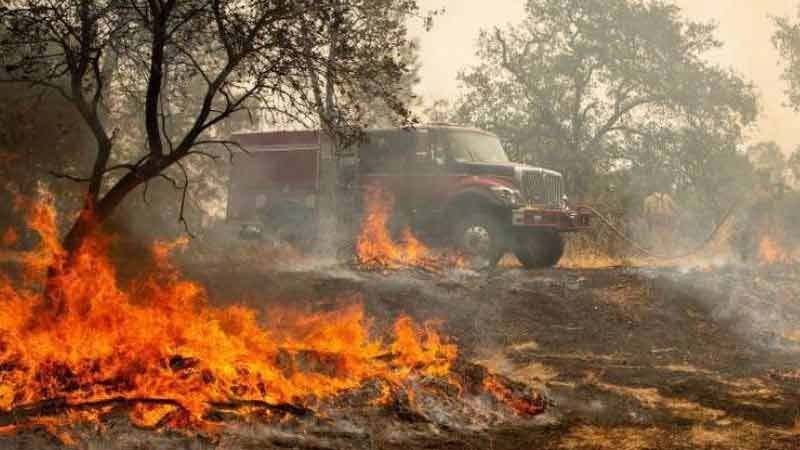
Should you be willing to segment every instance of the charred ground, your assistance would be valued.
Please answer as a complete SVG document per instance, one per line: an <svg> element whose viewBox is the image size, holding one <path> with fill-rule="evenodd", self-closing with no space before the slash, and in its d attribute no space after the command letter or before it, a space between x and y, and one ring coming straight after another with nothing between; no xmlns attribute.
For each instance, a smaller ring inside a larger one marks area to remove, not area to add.
<svg viewBox="0 0 800 450"><path fill-rule="evenodd" d="M533 421L513 423L474 432L447 426L446 418L433 424L429 418L358 409L359 418L322 427L295 420L276 426L241 423L215 437L199 438L132 428L126 420L112 421L101 434L89 433L79 446L109 445L115 448L431 448L693 449L697 448L792 449L800 445L800 372L796 364L800 343L800 309L797 305L799 271L791 266L748 267L737 265L691 268L616 267L600 269L559 269L530 271L505 266L489 274L458 270L435 271L414 269L383 271L361 270L345 264L309 263L303 256L262 254L245 260L187 257L184 272L207 287L210 299L238 299L254 308L290 306L311 311L334 310L342 298L360 297L378 330L390 328L393 319L404 313L418 320L440 320L444 333L454 338L463 357L532 387L552 401L547 413ZM1 448L59 448L62 444L44 430L10 435L0 441ZM13 258L6 258L5 269L14 269ZM121 275L124 279L126 264L120 261ZM276 256L289 262L275 265Z"/></svg>
<svg viewBox="0 0 800 450"><path fill-rule="evenodd" d="M189 269L213 291L247 299L249 293L269 291L276 301L321 308L338 297L360 295L372 316L387 323L402 312L421 320L442 319L445 332L456 339L464 356L540 390L554 402L548 413L536 423L472 434L445 430L390 437L378 433L366 448L676 448L796 448L800 443L800 373L797 368L798 330L791 327L800 317L800 307L796 306L798 272L789 266L759 267L726 266L700 269L654 268L561 269L537 271L503 268L489 275L458 271L439 274L414 270L379 272L352 271L348 268L274 270L229 266ZM356 448L367 444L351 442Z"/></svg>

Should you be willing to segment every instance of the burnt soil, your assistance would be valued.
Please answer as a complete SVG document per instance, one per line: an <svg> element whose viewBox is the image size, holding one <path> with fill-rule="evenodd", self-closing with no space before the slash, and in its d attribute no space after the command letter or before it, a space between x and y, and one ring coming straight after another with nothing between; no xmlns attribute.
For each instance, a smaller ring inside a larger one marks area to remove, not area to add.
<svg viewBox="0 0 800 450"><path fill-rule="evenodd" d="M398 315L407 314L419 320L439 320L441 329L458 343L462 356L536 388L553 402L547 413L531 423L519 423L477 432L418 428L412 433L344 434L322 441L297 439L274 433L251 433L247 439L211 440L137 432L137 438L125 442L110 440L78 444L86 448L265 449L269 448L500 449L800 449L800 272L791 267L756 268L733 266L702 270L663 268L556 269L529 271L507 266L488 274L456 271L432 272L413 269L390 271L364 271L345 264L281 268L252 263L187 265L186 274L206 285L211 298L235 298L256 308L284 304L316 311L359 298L376 321L375 328L385 330ZM60 446L44 433L36 436L11 435L0 439L0 448L29 449Z"/></svg>

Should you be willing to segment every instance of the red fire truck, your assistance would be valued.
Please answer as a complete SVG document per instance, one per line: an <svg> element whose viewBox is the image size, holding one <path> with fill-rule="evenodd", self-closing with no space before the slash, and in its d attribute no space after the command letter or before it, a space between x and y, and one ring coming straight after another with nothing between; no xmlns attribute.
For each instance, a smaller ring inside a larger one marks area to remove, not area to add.
<svg viewBox="0 0 800 450"><path fill-rule="evenodd" d="M311 243L318 235L322 218L334 216L349 227L345 232L355 236L363 206L361 198L367 188L376 186L395 197L395 214L429 245L452 246L493 266L508 251L513 252L524 266L530 268L554 266L564 251L562 233L579 231L589 226L589 212L571 207L565 192L562 174L552 170L511 162L495 135L478 129L434 123L409 129L398 128L366 130L364 139L344 151L334 152L332 143L319 131L286 131L238 134L233 137L250 155L237 158L231 173L227 217L229 221L238 224L242 237L254 237L268 234L299 243Z"/></svg>

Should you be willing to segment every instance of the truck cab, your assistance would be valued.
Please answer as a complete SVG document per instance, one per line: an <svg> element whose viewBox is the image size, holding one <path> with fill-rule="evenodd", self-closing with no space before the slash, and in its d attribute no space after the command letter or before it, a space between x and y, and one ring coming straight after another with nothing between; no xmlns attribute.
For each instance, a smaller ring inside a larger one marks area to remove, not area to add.
<svg viewBox="0 0 800 450"><path fill-rule="evenodd" d="M589 226L589 212L571 208L565 193L563 176L555 171L510 161L497 136L482 130L445 124L434 124L407 129L368 130L365 142L359 145L359 183L362 189L376 184L393 194L397 203L396 210L407 215L416 233L426 238L455 246L466 252L484 256L487 265L494 265L506 251L513 251L525 267L543 267L555 265L563 254L564 247L561 233L578 231Z"/></svg>

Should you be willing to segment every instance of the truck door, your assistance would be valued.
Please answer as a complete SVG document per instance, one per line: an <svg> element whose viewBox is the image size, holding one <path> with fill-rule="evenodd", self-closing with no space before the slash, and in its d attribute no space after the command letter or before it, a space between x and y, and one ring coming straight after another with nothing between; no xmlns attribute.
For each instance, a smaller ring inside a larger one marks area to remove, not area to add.
<svg viewBox="0 0 800 450"><path fill-rule="evenodd" d="M413 153L415 136L413 132L401 129L389 130L369 131L365 141L359 145L359 185L362 193L371 187L377 187L390 196L394 202L395 219L402 223L408 223L410 192L407 175L408 154Z"/></svg>
<svg viewBox="0 0 800 450"><path fill-rule="evenodd" d="M437 225L442 222L441 217L445 200L455 182L448 170L443 150L435 129L418 129L417 147L408 166L407 183L411 190L415 226L419 229L426 231L436 231Z"/></svg>

